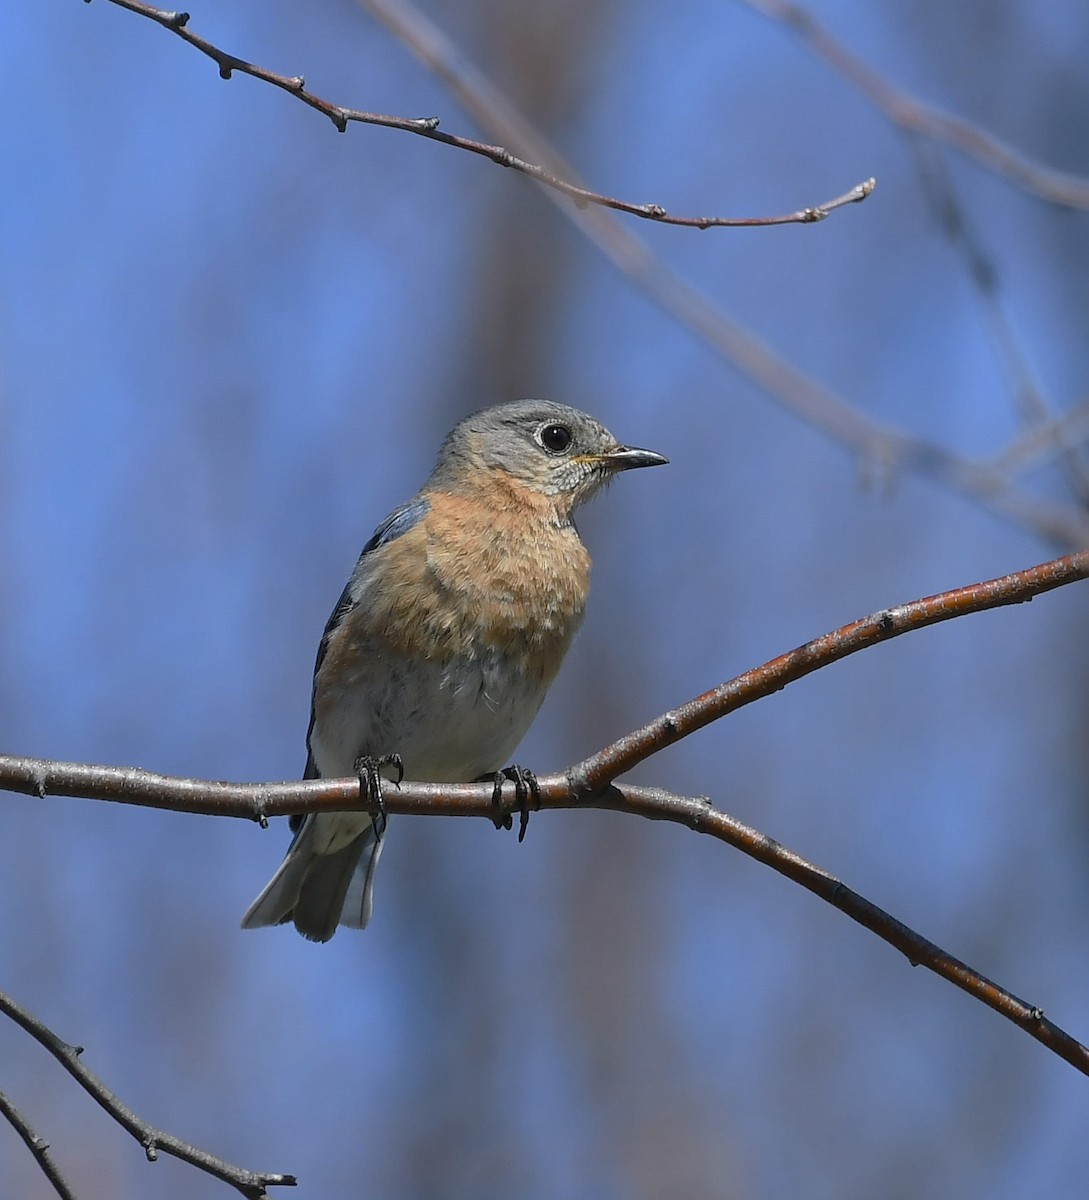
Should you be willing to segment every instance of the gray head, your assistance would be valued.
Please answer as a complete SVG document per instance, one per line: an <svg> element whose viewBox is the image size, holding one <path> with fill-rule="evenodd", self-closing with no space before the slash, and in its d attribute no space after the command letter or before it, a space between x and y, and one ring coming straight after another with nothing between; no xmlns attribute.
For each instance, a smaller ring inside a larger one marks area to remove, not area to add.
<svg viewBox="0 0 1089 1200"><path fill-rule="evenodd" d="M485 487L499 472L510 483L552 499L557 509L566 514L624 469L665 464L668 460L657 453L623 445L593 417L573 408L546 400L524 399L480 410L461 421L445 440L428 486L454 491L474 490L479 480Z"/></svg>

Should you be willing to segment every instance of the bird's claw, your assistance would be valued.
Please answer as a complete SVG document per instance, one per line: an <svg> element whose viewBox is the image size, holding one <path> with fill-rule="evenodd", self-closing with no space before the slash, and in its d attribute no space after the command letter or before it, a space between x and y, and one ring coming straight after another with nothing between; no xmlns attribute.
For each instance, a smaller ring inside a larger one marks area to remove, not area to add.
<svg viewBox="0 0 1089 1200"><path fill-rule="evenodd" d="M539 812L541 805L540 787L534 771L514 765L499 772L499 777L512 781L515 785L516 797L519 815L519 824L518 843L524 840L529 821L529 802L532 795L534 809ZM512 819L508 814L505 828L512 828Z"/></svg>
<svg viewBox="0 0 1089 1200"><path fill-rule="evenodd" d="M502 787L506 777L503 771L496 771L491 777L493 785L492 804L494 811L492 818L496 830L513 829L513 819L511 814L502 812ZM489 778L485 776L485 781Z"/></svg>
<svg viewBox="0 0 1089 1200"><path fill-rule="evenodd" d="M377 757L365 755L356 760L354 766L360 781L361 797L376 803L377 811L372 818L376 839L380 840L385 833L388 817L385 804L381 771L387 767L393 767L396 772L393 782L395 787L399 787L404 776L403 761L399 754L390 754Z"/></svg>

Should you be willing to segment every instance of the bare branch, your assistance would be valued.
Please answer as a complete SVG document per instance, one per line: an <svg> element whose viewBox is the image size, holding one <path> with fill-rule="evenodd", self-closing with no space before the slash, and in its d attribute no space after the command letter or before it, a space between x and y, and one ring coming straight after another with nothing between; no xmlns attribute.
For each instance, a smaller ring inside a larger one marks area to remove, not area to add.
<svg viewBox="0 0 1089 1200"><path fill-rule="evenodd" d="M1022 1000L885 912L836 878L755 829L712 807L708 799L681 796L653 787L608 785L597 793L576 792L567 775L539 776L541 809L602 809L676 823L723 841L806 888L903 953L913 965L923 965L1001 1014L1084 1074L1089 1075L1089 1049L1044 1016L1041 1009ZM233 784L165 776L132 768L114 768L0 756L0 785L11 790L102 799L197 814L244 817L259 821L288 813L356 810L377 811L377 804L362 795L359 780L313 780L274 784ZM495 817L492 784L439 784L404 781L398 790L388 789L384 799L386 812L407 815ZM516 805L513 786L504 794L507 812ZM265 1183L290 1182L292 1177L263 1176ZM153 1143L168 1148L152 1130Z"/></svg>
<svg viewBox="0 0 1089 1200"><path fill-rule="evenodd" d="M825 60L839 76L853 85L895 125L943 144L976 160L988 169L1053 204L1076 209L1089 209L1089 179L1039 164L966 119L952 116L892 85L821 26L806 9L790 0L739 0L747 6L797 34L813 53Z"/></svg>
<svg viewBox="0 0 1089 1200"><path fill-rule="evenodd" d="M34 1016L0 991L0 1012L9 1017L49 1052L109 1115L141 1144L149 1161L155 1161L160 1150L197 1168L232 1186L249 1200L267 1200L267 1188L274 1186L295 1186L297 1182L293 1175L255 1172L232 1165L148 1124L122 1103L81 1061L82 1048L66 1043Z"/></svg>
<svg viewBox="0 0 1089 1200"><path fill-rule="evenodd" d="M25 1117L4 1093L0 1092L0 1113L17 1132L37 1161L43 1173L61 1200L76 1200L75 1196L54 1163L49 1152L49 1144L34 1130Z"/></svg>
<svg viewBox="0 0 1089 1200"><path fill-rule="evenodd" d="M877 183L874 178L867 179L833 199L783 215L741 218L711 216L689 217L671 215L660 204L639 204L598 193L519 157L506 148L440 131L438 117L407 118L353 109L327 101L306 90L304 76L285 76L251 63L225 51L189 30L190 13L162 10L140 0L108 0L115 5L142 16L171 31L217 64L221 78L229 80L234 72L245 74L281 89L329 118L340 133L345 132L350 122L380 126L411 133L483 157L524 174L581 205L599 205L661 224L702 229L775 226L789 224L811 224L825 219L832 211L868 198Z"/></svg>
<svg viewBox="0 0 1089 1200"><path fill-rule="evenodd" d="M1078 508L1041 499L1022 489L996 465L962 459L940 445L885 428L787 363L756 337L728 317L707 296L675 274L639 240L605 211L610 207L663 223L694 226L805 223L822 218L835 208L863 198L872 188L872 180L825 204L774 218L674 218L656 205L631 204L587 190L570 167L526 121L472 68L459 61L455 49L421 13L399 0L356 0L442 79L483 129L537 161L536 165L504 148L439 132L437 118L411 119L348 109L306 93L302 77L282 76L228 54L187 30L188 14L157 9L139 0L109 0L170 30L218 63L221 74L246 73L290 93L329 117L339 130L354 121L400 129L482 155L533 177L598 248L667 312L706 341L721 356L779 403L856 454L865 476L886 474L903 468L930 479L1041 535L1058 546L1075 547L1089 541L1089 518ZM575 207L559 201L561 195L576 199Z"/></svg>
<svg viewBox="0 0 1089 1200"><path fill-rule="evenodd" d="M1010 379L1021 420L1031 430L1051 424L1055 416L1055 409L1033 371L1002 301L997 267L959 199L944 156L934 144L914 134L910 139L917 150L921 178L945 236L956 249L977 296L998 357ZM1066 482L1081 509L1089 509L1089 481L1078 448L1065 445L1056 456Z"/></svg>
<svg viewBox="0 0 1089 1200"><path fill-rule="evenodd" d="M890 607L837 628L740 675L662 715L559 775L541 779L542 808L580 807L638 764L708 725L843 658L918 629L979 612L1026 602L1053 590L1089 578L1089 549L1012 573ZM204 781L164 775L137 768L98 766L0 754L0 788L43 798L58 795L98 799L194 814L250 818L264 825L269 817L309 812L350 810L377 811L376 805L360 791L360 780L305 780L255 784ZM390 813L495 817L492 784L430 784L406 781L384 797Z"/></svg>
<svg viewBox="0 0 1089 1200"><path fill-rule="evenodd" d="M1075 506L1056 504L1032 495L990 464L966 460L937 444L884 427L788 363L761 340L733 320L706 295L670 269L633 232L601 207L579 208L560 203L554 193L548 192L562 214L658 305L711 346L726 361L793 414L854 452L867 477L908 469L1034 531L1059 547L1077 548L1089 542L1089 517ZM578 179L570 165L480 72L464 60L442 32L407 0L355 0L443 82L481 128L568 179Z"/></svg>
<svg viewBox="0 0 1089 1200"><path fill-rule="evenodd" d="M614 807L625 812L682 823L725 842L809 890L903 953L912 965L924 966L1001 1014L1080 1071L1089 1076L1089 1049L1043 1015L1043 1010L1024 1001L925 938L841 882L838 878L810 863L762 833L711 807L706 799L675 796L655 788L625 787L610 789L621 798Z"/></svg>
<svg viewBox="0 0 1089 1200"><path fill-rule="evenodd" d="M1001 472L1010 474L1025 471L1084 443L1089 437L1089 398L1085 398L1060 415L1027 431L991 461L992 467Z"/></svg>
<svg viewBox="0 0 1089 1200"><path fill-rule="evenodd" d="M1024 602L1063 585L1089 578L1089 549L1004 576L951 590L883 610L832 631L739 676L665 714L578 765L567 774L574 790L598 790L652 755L730 713L778 691L793 682L840 659L893 637L967 614Z"/></svg>
<svg viewBox="0 0 1089 1200"><path fill-rule="evenodd" d="M707 800L678 796L656 788L613 785L616 776L713 721L843 657L911 631L974 612L1024 602L1053 589L1089 577L1089 550L1012 574L884 610L835 630L740 676L662 716L562 774L539 778L541 809L600 808L679 823L730 844L810 890L907 955L993 1008L1084 1073L1089 1075L1089 1051L1028 1004L919 935L833 877L757 831L712 808ZM295 781L279 784L237 784L171 777L137 769L86 765L0 755L0 787L43 797L54 794L107 800L198 814L243 817L267 824L267 817L292 813L351 810L378 811L376 802L356 779ZM384 795L385 811L398 814L495 817L492 784L404 783ZM504 792L504 812L516 808L514 785ZM61 1060L71 1068L75 1052L59 1043ZM146 1136L159 1145L161 1136L150 1130Z"/></svg>

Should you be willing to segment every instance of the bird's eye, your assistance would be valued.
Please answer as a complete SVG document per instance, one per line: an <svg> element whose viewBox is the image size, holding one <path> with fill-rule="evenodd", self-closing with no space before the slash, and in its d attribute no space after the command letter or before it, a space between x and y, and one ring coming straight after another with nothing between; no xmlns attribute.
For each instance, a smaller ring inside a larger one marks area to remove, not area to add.
<svg viewBox="0 0 1089 1200"><path fill-rule="evenodd" d="M562 453L570 446L572 439L572 431L562 424L547 424L539 431L538 439L543 447L553 453Z"/></svg>

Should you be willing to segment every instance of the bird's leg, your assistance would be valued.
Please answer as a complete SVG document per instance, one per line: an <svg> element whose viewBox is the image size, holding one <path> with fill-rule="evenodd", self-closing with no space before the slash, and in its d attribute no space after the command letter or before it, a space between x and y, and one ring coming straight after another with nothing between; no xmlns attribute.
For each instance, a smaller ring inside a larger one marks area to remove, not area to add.
<svg viewBox="0 0 1089 1200"><path fill-rule="evenodd" d="M365 755L357 759L354 765L360 781L361 798L372 800L377 804L377 811L372 818L376 839L380 841L386 831L387 819L382 783L381 770L386 767L393 767L397 773L393 781L398 788L404 776L402 757L396 753L377 757Z"/></svg>

